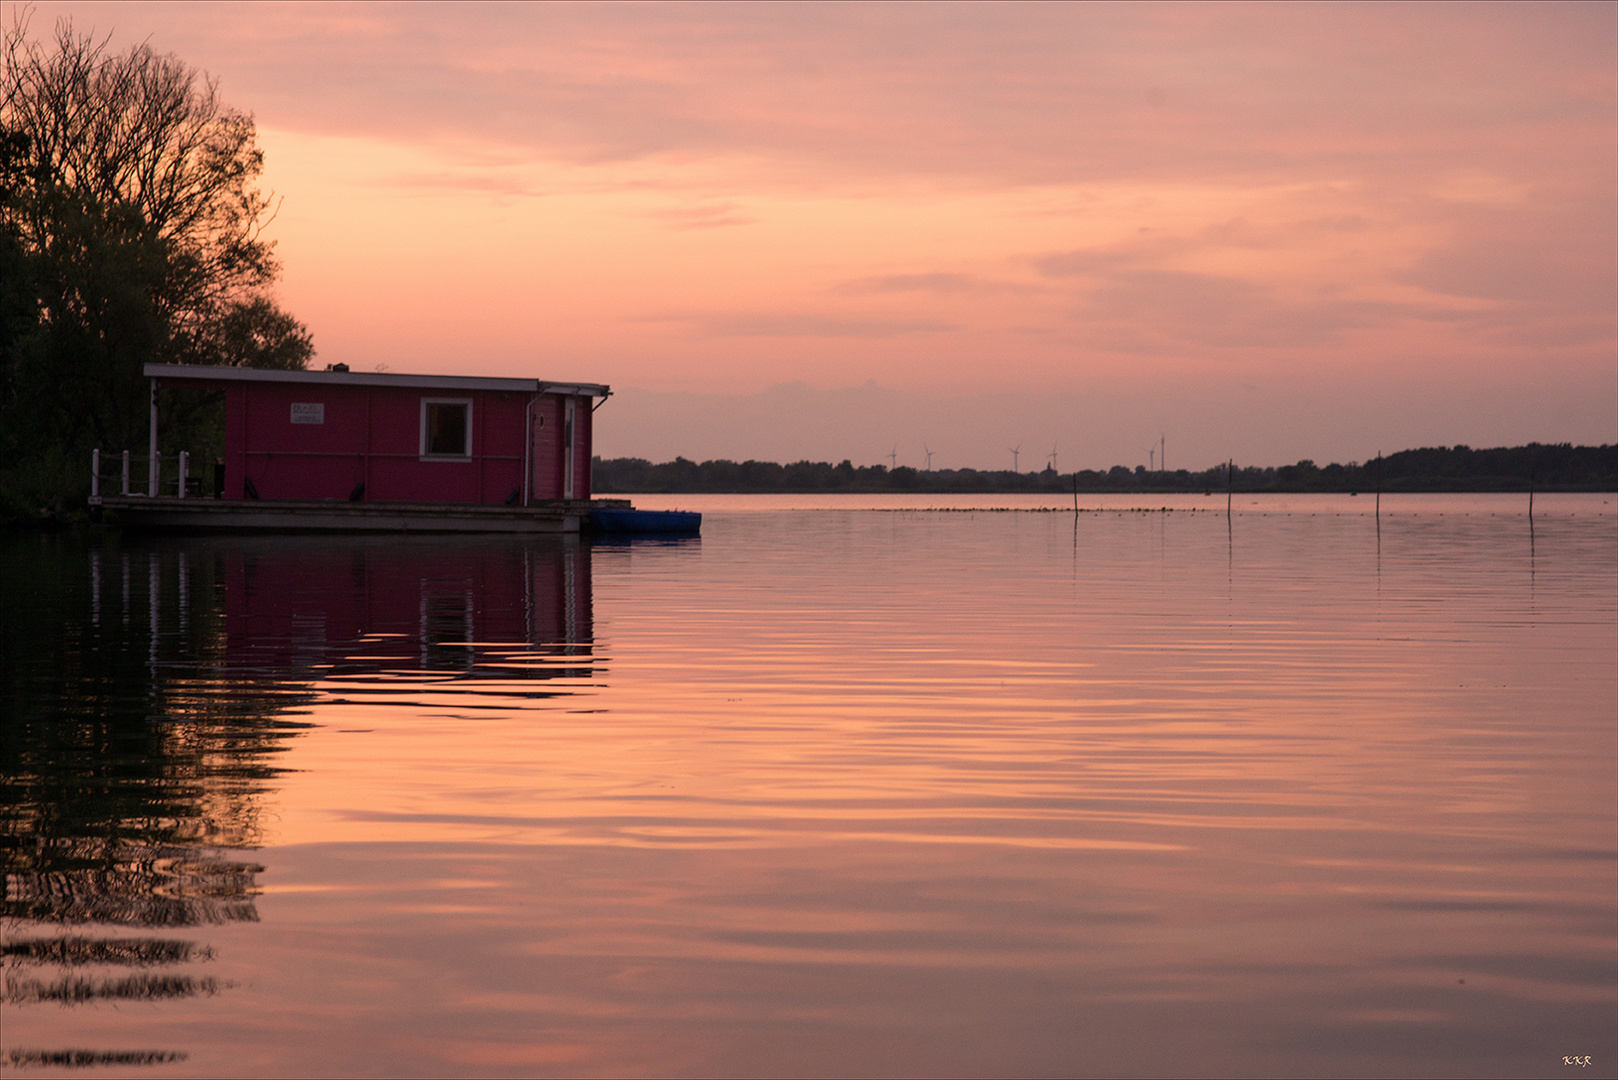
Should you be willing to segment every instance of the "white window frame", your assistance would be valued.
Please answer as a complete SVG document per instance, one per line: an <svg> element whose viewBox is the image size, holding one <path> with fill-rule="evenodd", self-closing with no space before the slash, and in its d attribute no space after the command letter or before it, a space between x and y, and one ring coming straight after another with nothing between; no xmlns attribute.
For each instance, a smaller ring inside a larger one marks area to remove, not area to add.
<svg viewBox="0 0 1618 1080"><path fill-rule="evenodd" d="M464 462L472 460L473 424L473 398L422 397L420 411L419 458L424 461L444 461ZM428 424L429 406L459 405L464 407L466 419L464 452L459 454L428 453Z"/></svg>

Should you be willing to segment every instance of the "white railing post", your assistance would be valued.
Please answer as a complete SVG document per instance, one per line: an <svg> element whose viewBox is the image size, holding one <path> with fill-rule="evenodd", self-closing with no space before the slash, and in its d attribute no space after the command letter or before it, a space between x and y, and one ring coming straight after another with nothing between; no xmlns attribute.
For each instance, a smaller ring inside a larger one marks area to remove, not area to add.
<svg viewBox="0 0 1618 1080"><path fill-rule="evenodd" d="M179 454L178 497L183 499L186 495L187 476L189 457L188 451L181 450Z"/></svg>
<svg viewBox="0 0 1618 1080"><path fill-rule="evenodd" d="M99 448L92 450L92 473L91 500L99 500L100 471L101 463L100 459L101 455Z"/></svg>
<svg viewBox="0 0 1618 1080"><path fill-rule="evenodd" d="M160 466L161 454L154 450L149 456L148 497L156 497L160 495L159 489L161 472Z"/></svg>
<svg viewBox="0 0 1618 1080"><path fill-rule="evenodd" d="M130 496L130 481L131 477L130 468L131 462L130 453L127 449L122 452L122 496Z"/></svg>

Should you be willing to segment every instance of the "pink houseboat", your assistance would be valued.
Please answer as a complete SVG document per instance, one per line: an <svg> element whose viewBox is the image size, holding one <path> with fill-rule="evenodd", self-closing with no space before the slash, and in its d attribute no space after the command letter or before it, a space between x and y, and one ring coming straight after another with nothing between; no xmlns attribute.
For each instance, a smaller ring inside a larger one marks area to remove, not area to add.
<svg viewBox="0 0 1618 1080"><path fill-rule="evenodd" d="M327 371L288 371L153 364L143 370L151 380L152 418L143 494L131 490L131 455L124 451L121 472L112 475L97 451L91 501L131 525L185 528L576 532L594 509L629 507L623 500L591 500L592 416L611 393L605 385L522 379L351 372L341 365ZM184 452L167 464L159 453L159 394L179 388L223 391L226 436L224 457L215 462L211 497L203 493L200 473ZM102 489L120 478L122 490L112 495Z"/></svg>

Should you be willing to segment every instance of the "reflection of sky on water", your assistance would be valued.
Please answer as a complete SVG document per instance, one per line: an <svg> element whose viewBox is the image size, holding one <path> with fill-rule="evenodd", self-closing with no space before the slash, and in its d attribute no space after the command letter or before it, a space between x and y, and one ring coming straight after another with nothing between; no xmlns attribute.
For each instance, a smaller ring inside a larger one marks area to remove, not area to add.
<svg viewBox="0 0 1618 1080"><path fill-rule="evenodd" d="M91 897L191 897L247 905L259 920L119 925L10 906L7 1051L170 1052L154 1072L1561 1073L1565 1053L1613 1057L1617 538L1600 498L1537 524L1534 547L1515 524L1442 506L1382 522L1287 516L854 514L717 515L699 543L593 547L287 537L267 545L179 540L156 547L162 596L155 666L138 588L129 626L103 638L100 654L87 596L65 601L74 646L38 668L94 653L128 660L87 697L132 703L129 752L104 777L51 787L35 777L77 761L90 707L62 695L8 750L8 861L17 840L119 833L185 862L98 854L79 891ZM122 627L121 548L102 549L100 627ZM191 592L182 636L179 551ZM87 554L57 551L87 579Z"/></svg>

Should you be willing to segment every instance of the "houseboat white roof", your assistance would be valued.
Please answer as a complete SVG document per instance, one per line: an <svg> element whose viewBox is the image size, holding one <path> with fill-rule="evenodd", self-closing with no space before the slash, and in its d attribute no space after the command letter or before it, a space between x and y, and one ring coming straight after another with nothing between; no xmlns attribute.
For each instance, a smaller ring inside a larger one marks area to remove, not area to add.
<svg viewBox="0 0 1618 1080"><path fill-rule="evenodd" d="M445 390L477 390L528 393L552 393L606 398L612 393L607 385L530 379L428 375L399 373L262 369L201 365L145 364L145 376L165 380L191 380L211 382L251 382L343 386L392 387L404 389Z"/></svg>

